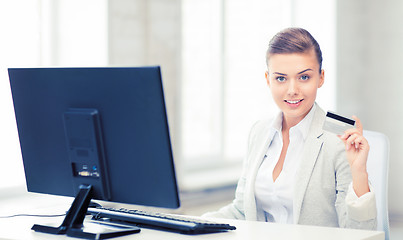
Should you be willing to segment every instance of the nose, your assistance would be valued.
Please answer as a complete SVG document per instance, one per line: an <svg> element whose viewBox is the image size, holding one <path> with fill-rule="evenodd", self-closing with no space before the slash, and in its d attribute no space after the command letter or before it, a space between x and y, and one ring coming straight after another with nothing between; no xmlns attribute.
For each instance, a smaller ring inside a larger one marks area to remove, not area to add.
<svg viewBox="0 0 403 240"><path fill-rule="evenodd" d="M293 96L298 95L299 90L298 83L296 80L292 79L292 80L287 83L289 83L288 86L288 90L287 94L290 96Z"/></svg>

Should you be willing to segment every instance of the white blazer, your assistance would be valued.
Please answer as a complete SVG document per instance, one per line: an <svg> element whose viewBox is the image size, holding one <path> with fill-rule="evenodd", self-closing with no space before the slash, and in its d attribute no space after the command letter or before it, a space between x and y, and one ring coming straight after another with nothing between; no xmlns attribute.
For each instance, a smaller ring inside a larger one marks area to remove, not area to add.
<svg viewBox="0 0 403 240"><path fill-rule="evenodd" d="M346 203L346 194L352 180L350 168L347 160L343 142L336 135L322 131L322 127L325 120L325 112L317 105L305 144L303 155L295 180L293 208L294 214L294 223L298 224L367 229L376 229L376 210L375 197L370 198L364 205L356 206ZM265 215L263 209L257 209L255 195L255 182L258 170L270 145L274 135L275 131L271 129L271 120L263 120L256 123L252 128L249 136L247 157L244 162L243 171L239 180L234 201L216 212L208 213L203 216L251 220L256 221L265 221Z"/></svg>

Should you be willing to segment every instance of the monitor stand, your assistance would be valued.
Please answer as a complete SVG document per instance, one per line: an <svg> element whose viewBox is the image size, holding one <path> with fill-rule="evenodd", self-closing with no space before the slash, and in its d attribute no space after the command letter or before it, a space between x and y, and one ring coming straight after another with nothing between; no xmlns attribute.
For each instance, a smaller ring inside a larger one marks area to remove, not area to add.
<svg viewBox="0 0 403 240"><path fill-rule="evenodd" d="M72 204L63 222L59 227L55 227L39 225L35 224L31 229L35 231L40 232L52 234L66 234L67 236L80 238L91 239L104 239L126 235L140 232L140 229L138 227L128 226L123 226L119 229L115 228L115 229L106 228L98 232L88 232L84 231L84 219L86 215L89 204L92 198L92 185L82 185L79 187L79 191Z"/></svg>

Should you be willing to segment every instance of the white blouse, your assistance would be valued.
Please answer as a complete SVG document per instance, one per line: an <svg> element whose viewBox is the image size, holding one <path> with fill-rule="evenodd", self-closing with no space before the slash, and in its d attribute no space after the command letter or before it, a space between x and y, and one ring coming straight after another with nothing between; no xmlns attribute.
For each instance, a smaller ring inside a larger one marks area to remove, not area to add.
<svg viewBox="0 0 403 240"><path fill-rule="evenodd" d="M266 217L266 221L293 224L293 205L295 178L296 172L300 163L305 141L316 109L315 103L312 108L302 121L290 129L289 136L290 140L282 171L274 183L273 180L273 171L279 159L283 145L282 134L282 120L283 116L281 112L274 120L272 127L275 131L273 138L257 175L255 185L255 194L257 207L264 210Z"/></svg>

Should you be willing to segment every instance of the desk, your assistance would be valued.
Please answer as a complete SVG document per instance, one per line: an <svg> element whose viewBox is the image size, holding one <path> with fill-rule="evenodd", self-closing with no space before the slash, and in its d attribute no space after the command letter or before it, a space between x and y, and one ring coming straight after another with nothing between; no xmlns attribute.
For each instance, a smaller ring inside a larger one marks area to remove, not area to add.
<svg viewBox="0 0 403 240"><path fill-rule="evenodd" d="M357 240L361 239L370 240L384 240L384 232L321 227L296 225L291 225L261 222L254 222L222 219L218 220L214 219L216 221L228 223L237 227L237 230L228 232L198 235L186 235L170 232L147 229L143 228L140 233L112 239L121 240L129 239L138 240L156 240L160 239L169 240L241 240L265 239L276 240L303 240L307 239L312 240ZM22 198L12 198L0 201L0 216L5 216L24 213L29 214L57 214L64 213L70 206L72 198L40 194L25 193ZM34 224L51 225L48 223L53 223L53 225L60 225L64 217L54 217L50 218L38 217L15 217L11 218L0 218L0 239L15 240L62 239L78 239L76 238L70 238L63 235L53 235L35 232L30 229ZM130 206L121 206L130 208Z"/></svg>
<svg viewBox="0 0 403 240"><path fill-rule="evenodd" d="M359 239L374 240L384 240L384 232L333 228L323 227L292 225L258 222L254 222L234 220L221 220L236 226L237 230L228 232L198 235L185 235L176 233L147 229L142 229L140 233L117 238L112 238L122 240L128 239L154 240L158 239L171 240L197 240L201 239L208 240L244 240L263 239L278 240L308 239L313 240L317 239L336 240L355 240ZM34 223L43 224L61 222L63 218L13 217L15 218L0 219L0 239L15 240L60 239L78 239L76 238L70 238L63 235L53 235L35 232L30 229Z"/></svg>

